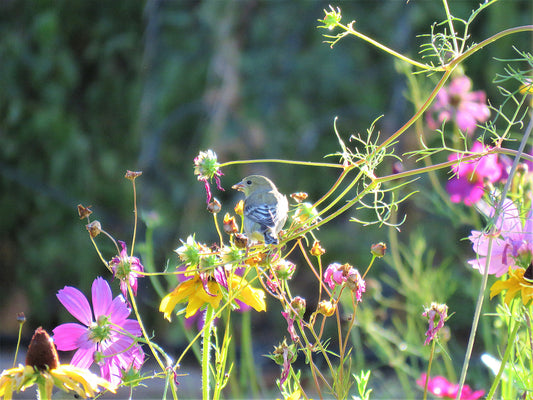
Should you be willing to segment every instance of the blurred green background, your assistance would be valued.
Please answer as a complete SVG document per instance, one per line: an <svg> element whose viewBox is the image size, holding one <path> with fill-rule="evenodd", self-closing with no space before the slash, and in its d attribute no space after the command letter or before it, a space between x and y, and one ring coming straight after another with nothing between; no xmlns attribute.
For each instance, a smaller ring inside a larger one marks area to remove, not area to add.
<svg viewBox="0 0 533 400"><path fill-rule="evenodd" d="M238 159L269 158L322 161L324 156L339 150L333 129L334 117L339 116L338 127L347 140L350 134L365 133L373 120L383 114L377 126L385 138L411 116L413 108L405 97L406 79L395 67L391 57L354 38L347 38L330 50L317 26L329 1L27 1L5 0L0 3L0 332L5 345L17 334L16 312L24 311L29 320L24 332L27 337L39 324L50 330L67 317L54 294L67 284L88 293L96 275L111 278L100 261L76 212L76 204L90 205L106 231L130 245L133 223L131 184L122 177L127 169L144 171L137 183L140 210L157 213L162 221L154 235L155 264L159 270L179 264L173 252L180 240L195 232L197 240L210 244L217 240L210 215L205 210L204 185L193 176L192 160L200 150L213 149L221 162ZM420 34L429 32L430 25L445 18L440 1L347 1L331 4L341 7L345 22L355 19L358 30L407 55L419 59ZM471 258L468 243L457 244L472 227L450 226L426 209L424 193L415 196L402 212L411 211L399 237L407 243L414 232L421 232L439 260L451 257L460 290L462 273L469 285L472 273L464 267L465 254ZM229 188L244 175L258 172L272 177L282 192L308 191L311 201L319 198L337 177L334 171L268 164L224 168L222 182L225 192L213 191L223 204L223 212L230 211L240 196ZM318 232L327 251L325 261L342 261L365 267L371 243L387 240L386 228L364 227L347 221L351 215L345 215ZM469 60L465 71L473 78L476 89L486 89L489 99L501 100L491 81L504 65L493 58L514 58L513 46L530 51L531 36L521 34L487 47ZM504 28L531 23L532 4L527 0L511 0L498 3L480 16L471 31L476 43ZM170 338L163 332L170 327L157 311L158 300L146 279L139 281L139 298L149 326L167 340L180 341L179 332ZM467 17L480 1L449 1L454 15ZM107 260L116 253L108 240L97 238ZM266 325L272 317L284 336L284 323L276 316L260 315L257 320ZM305 295L306 282L313 280L304 269L296 276ZM397 154L412 148L408 140L399 143ZM374 278L389 267L382 261L376 267ZM145 228L141 223L138 239L142 242Z"/></svg>

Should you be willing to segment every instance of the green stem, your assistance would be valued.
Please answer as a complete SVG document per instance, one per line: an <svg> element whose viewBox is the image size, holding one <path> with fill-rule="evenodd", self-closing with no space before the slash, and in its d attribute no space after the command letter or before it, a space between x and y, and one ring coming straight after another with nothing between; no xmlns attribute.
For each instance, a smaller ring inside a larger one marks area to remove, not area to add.
<svg viewBox="0 0 533 400"><path fill-rule="evenodd" d="M450 32L453 39L454 45L454 50L457 55L459 52L459 47L457 41L456 35L453 23L452 16L451 16L447 0L443 0L443 5L446 13L448 25L449 25Z"/></svg>
<svg viewBox="0 0 533 400"><path fill-rule="evenodd" d="M492 399L501 379L503 373L511 352L514 347L514 343L518 330L521 324L515 321L515 325L508 339L508 344L501 363L500 368L496 376L489 392L486 398L488 400Z"/></svg>
<svg viewBox="0 0 533 400"><path fill-rule="evenodd" d="M423 399L426 400L427 398L427 391L432 365L433 360L435 351L435 340L433 340L430 354L426 376L426 379L424 387L424 394Z"/></svg>
<svg viewBox="0 0 533 400"><path fill-rule="evenodd" d="M283 160L279 159L255 159L253 160L239 160L226 162L219 165L219 168L227 167L228 166L242 164L265 163L277 163L297 165L307 166L322 167L327 167L332 168L343 169L344 167L342 165L330 163L322 163L306 161Z"/></svg>
<svg viewBox="0 0 533 400"><path fill-rule="evenodd" d="M202 396L203 400L209 400L209 396L210 384L209 380L210 372L210 356L211 338L211 334L213 315L213 307L207 304L205 315L205 321L203 330L202 369Z"/></svg>
<svg viewBox="0 0 533 400"><path fill-rule="evenodd" d="M242 312L241 331L241 364L243 367L241 375L241 381L240 383L242 388L249 388L254 398L258 397L259 392L259 388L257 380L256 369L253 356L253 354L251 320L251 312Z"/></svg>
<svg viewBox="0 0 533 400"><path fill-rule="evenodd" d="M353 29L353 21L351 24L345 25L338 23L337 25L343 29L348 33L353 35L369 43L399 59L408 63L414 66L424 70L435 70L435 66L426 65L411 59L399 53L361 33Z"/></svg>

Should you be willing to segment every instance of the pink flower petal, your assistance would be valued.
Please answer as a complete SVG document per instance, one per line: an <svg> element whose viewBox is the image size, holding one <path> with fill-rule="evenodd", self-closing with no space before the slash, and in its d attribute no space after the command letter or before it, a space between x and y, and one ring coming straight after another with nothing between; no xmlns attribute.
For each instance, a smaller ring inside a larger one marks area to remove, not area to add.
<svg viewBox="0 0 533 400"><path fill-rule="evenodd" d="M80 341L81 343L84 339L83 335L87 333L87 327L76 323L65 323L53 329L53 336L54 342L58 350L64 351L68 351L76 349L80 346Z"/></svg>
<svg viewBox="0 0 533 400"><path fill-rule="evenodd" d="M77 319L84 324L88 326L93 322L91 309L87 299L82 292L75 288L69 286L65 286L64 289L58 290L57 297L66 309Z"/></svg>
<svg viewBox="0 0 533 400"><path fill-rule="evenodd" d="M130 315L131 311L127 306L125 300L120 294L119 296L115 297L112 302L107 312L111 317L111 321L115 324L122 325L129 315Z"/></svg>
<svg viewBox="0 0 533 400"><path fill-rule="evenodd" d="M82 368L87 369L93 364L94 360L94 353L96 349L95 345L90 348L80 348L74 355L71 361L71 365L73 365Z"/></svg>
<svg viewBox="0 0 533 400"><path fill-rule="evenodd" d="M106 280L98 276L94 281L92 287L92 300L95 317L97 319L103 315L108 315L108 311L110 307L112 299L112 293L109 285Z"/></svg>

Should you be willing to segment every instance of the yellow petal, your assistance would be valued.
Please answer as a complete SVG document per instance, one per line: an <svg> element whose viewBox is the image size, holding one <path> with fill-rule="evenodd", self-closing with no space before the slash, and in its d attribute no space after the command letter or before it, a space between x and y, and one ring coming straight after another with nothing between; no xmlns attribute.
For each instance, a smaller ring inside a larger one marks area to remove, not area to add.
<svg viewBox="0 0 533 400"><path fill-rule="evenodd" d="M263 290L252 287L246 280L241 277L236 275L232 275L232 276L228 278L228 289L231 291L237 291L238 293L236 297L237 299L250 306L259 312L266 311L265 294Z"/></svg>

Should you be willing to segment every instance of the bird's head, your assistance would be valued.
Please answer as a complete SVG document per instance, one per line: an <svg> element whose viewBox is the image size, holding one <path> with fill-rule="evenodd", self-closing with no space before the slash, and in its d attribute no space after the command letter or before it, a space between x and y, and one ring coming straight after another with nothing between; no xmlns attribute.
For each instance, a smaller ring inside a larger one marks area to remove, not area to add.
<svg viewBox="0 0 533 400"><path fill-rule="evenodd" d="M261 175L250 175L241 180L240 182L232 186L233 189L241 191L247 196L252 192L259 190L268 190L275 189L275 186L271 180Z"/></svg>

